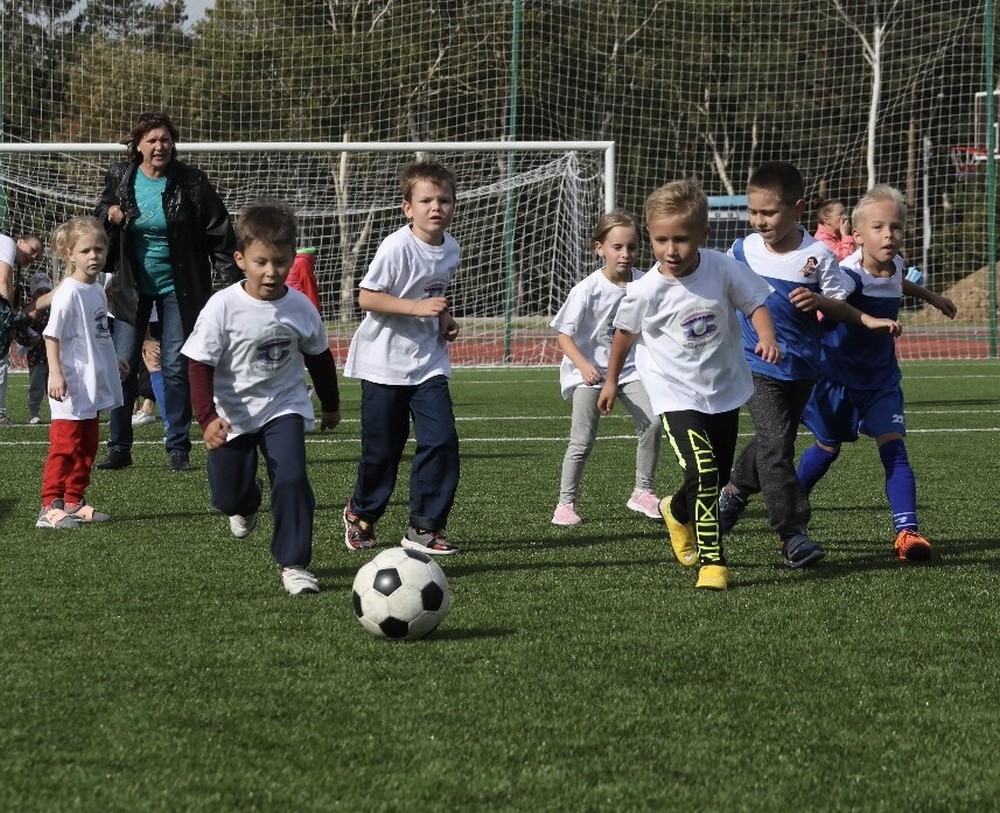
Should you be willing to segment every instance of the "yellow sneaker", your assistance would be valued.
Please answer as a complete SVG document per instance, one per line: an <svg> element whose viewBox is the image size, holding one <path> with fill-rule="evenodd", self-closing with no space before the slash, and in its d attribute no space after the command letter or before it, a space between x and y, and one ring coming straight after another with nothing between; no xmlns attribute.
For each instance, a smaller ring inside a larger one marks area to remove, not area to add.
<svg viewBox="0 0 1000 813"><path fill-rule="evenodd" d="M672 548L677 559L683 566L690 567L697 563L698 557L693 526L691 523L683 524L674 519L669 509L670 497L666 497L659 501L659 510L668 530Z"/></svg>
<svg viewBox="0 0 1000 813"><path fill-rule="evenodd" d="M721 591L727 590L728 584L728 571L726 567L722 565L701 565L699 572L696 587L700 589L705 589Z"/></svg>

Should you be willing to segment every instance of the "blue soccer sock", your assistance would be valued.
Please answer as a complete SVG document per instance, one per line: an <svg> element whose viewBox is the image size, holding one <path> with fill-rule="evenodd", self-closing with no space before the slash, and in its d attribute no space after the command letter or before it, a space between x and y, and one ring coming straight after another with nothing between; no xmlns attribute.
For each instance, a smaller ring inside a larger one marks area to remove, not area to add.
<svg viewBox="0 0 1000 813"><path fill-rule="evenodd" d="M151 388L153 391L155 400L160 412L164 427L166 433L169 429L169 425L165 413L165 407L164 384L163 375L161 370L157 370L149 373Z"/></svg>
<svg viewBox="0 0 1000 813"><path fill-rule="evenodd" d="M825 449L815 444L804 451L800 460L797 471L797 477L803 489L808 493L827 472L840 453L839 448L832 452Z"/></svg>
<svg viewBox="0 0 1000 813"><path fill-rule="evenodd" d="M893 522L897 531L917 528L916 495L915 477L909 462L904 442L901 438L887 442L879 448L879 454L886 474L886 495L893 513Z"/></svg>

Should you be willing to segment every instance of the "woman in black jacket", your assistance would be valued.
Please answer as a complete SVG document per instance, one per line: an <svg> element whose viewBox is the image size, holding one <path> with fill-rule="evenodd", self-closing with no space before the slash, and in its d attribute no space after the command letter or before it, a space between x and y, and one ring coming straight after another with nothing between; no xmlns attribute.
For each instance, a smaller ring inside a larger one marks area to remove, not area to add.
<svg viewBox="0 0 1000 813"><path fill-rule="evenodd" d="M115 470L131 465L133 436L131 416L137 392L136 376L143 341L152 308L156 306L162 328L161 362L164 384L164 403L159 406L169 426L165 442L170 471L189 470L191 405L186 360L179 352L199 313L213 292L212 266L227 284L243 278L234 260L235 238L228 212L205 173L176 159L177 130L169 118L161 112L143 113L124 142L128 148L128 158L109 167L95 215L103 221L112 241L107 270L112 271L112 309L115 319L114 342L118 358L128 361L130 372L123 384L124 405L111 413L108 457L95 467Z"/></svg>

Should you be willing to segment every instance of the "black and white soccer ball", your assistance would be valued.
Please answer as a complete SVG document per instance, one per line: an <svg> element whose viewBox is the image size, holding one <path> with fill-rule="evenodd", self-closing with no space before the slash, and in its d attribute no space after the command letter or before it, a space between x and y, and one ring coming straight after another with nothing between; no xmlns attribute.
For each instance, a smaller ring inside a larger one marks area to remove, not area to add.
<svg viewBox="0 0 1000 813"><path fill-rule="evenodd" d="M353 584L352 597L355 614L363 627L374 636L394 640L414 640L422 638L435 629L447 615L450 596L449 586L443 569L425 553L400 547L395 547L382 551L359 569Z"/></svg>

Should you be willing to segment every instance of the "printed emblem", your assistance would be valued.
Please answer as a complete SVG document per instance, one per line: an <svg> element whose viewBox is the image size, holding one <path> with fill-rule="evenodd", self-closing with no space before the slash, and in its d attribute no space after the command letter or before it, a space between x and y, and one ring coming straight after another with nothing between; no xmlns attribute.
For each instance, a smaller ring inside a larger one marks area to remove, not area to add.
<svg viewBox="0 0 1000 813"><path fill-rule="evenodd" d="M296 348L291 330L282 326L278 326L258 340L254 354L252 366L255 371L264 374L271 374L283 367L291 357L292 351Z"/></svg>
<svg viewBox="0 0 1000 813"><path fill-rule="evenodd" d="M815 257L809 257L801 270L802 275L807 278L812 276L815 272L819 260Z"/></svg>

